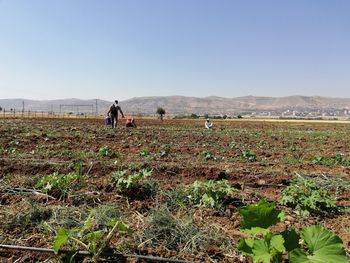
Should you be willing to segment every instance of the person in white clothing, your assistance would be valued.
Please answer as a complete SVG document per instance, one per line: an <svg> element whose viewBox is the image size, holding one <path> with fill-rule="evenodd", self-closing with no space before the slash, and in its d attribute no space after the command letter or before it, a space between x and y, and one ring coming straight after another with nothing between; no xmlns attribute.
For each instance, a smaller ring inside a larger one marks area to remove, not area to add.
<svg viewBox="0 0 350 263"><path fill-rule="evenodd" d="M210 119L207 119L205 123L205 128L208 129L212 128L213 125L211 121L210 123Z"/></svg>

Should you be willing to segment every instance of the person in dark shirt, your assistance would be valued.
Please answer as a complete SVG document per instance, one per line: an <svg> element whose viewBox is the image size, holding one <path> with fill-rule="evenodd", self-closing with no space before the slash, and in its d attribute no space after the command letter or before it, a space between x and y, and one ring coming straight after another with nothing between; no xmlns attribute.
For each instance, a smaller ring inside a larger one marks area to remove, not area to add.
<svg viewBox="0 0 350 263"><path fill-rule="evenodd" d="M111 126L112 128L116 128L117 127L118 119L118 111L120 112L123 118L124 118L124 115L119 105L118 104L118 100L115 100L115 104L114 102L110 107L109 111L108 111L107 115L109 115L111 120Z"/></svg>

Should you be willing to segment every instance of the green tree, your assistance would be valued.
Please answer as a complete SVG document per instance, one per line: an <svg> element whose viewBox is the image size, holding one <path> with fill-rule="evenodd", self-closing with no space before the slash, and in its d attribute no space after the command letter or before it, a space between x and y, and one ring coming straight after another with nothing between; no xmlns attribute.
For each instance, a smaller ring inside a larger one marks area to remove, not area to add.
<svg viewBox="0 0 350 263"><path fill-rule="evenodd" d="M160 115L160 118L163 122L163 114L164 116L166 112L165 111L162 107L158 107L157 110L157 112L156 113Z"/></svg>

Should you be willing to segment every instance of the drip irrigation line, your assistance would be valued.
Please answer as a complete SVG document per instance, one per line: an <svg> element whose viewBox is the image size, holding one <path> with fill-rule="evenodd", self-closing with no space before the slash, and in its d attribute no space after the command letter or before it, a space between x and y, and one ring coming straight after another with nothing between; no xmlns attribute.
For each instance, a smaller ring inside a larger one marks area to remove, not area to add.
<svg viewBox="0 0 350 263"><path fill-rule="evenodd" d="M195 263L197 262L184 260L165 258L161 257L149 256L133 254L111 253L101 253L102 258L103 257L107 257L132 258L136 258L145 260L151 262L158 262L179 263ZM42 253L48 253L53 254L55 253L53 249L44 248L32 247L22 246L12 245L8 245L0 244L0 249L10 249L15 250L30 251ZM59 254L63 254L76 253L77 255L86 256L91 256L92 254L90 252L86 251L81 251L59 250Z"/></svg>

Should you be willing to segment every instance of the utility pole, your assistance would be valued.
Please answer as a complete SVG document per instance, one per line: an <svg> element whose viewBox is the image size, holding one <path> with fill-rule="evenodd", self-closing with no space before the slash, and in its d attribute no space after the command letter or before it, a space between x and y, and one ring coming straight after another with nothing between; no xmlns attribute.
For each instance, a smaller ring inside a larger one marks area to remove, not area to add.
<svg viewBox="0 0 350 263"><path fill-rule="evenodd" d="M24 101L22 101L22 115L24 112Z"/></svg>
<svg viewBox="0 0 350 263"><path fill-rule="evenodd" d="M95 101L96 107L95 105L96 115L98 115L98 99L96 99Z"/></svg>

